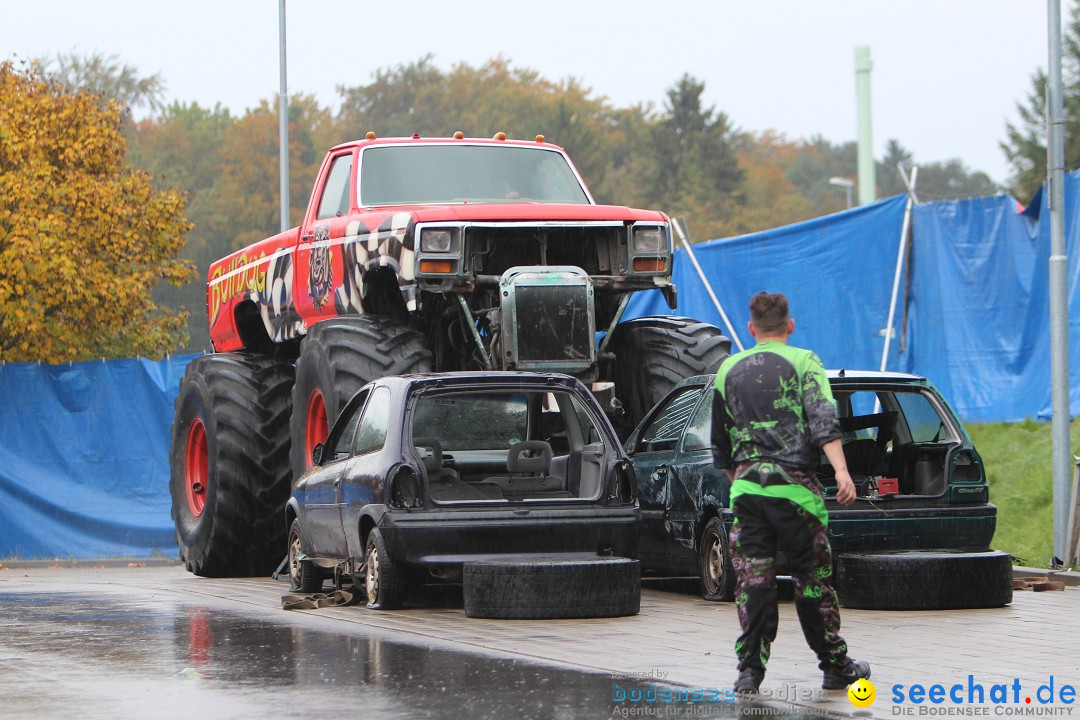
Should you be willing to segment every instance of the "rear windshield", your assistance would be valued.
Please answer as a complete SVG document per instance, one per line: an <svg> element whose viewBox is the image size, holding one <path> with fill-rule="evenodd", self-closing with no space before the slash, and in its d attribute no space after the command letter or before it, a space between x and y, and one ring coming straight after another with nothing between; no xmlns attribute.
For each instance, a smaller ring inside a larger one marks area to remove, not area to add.
<svg viewBox="0 0 1080 720"><path fill-rule="evenodd" d="M845 432L845 440L860 438L877 439L880 432L890 433L889 441L896 440L902 443L932 443L956 440L955 434L946 418L941 414L928 393L916 387L901 389L889 388L853 391L833 389L842 428Z"/></svg>
<svg viewBox="0 0 1080 720"><path fill-rule="evenodd" d="M436 203L536 201L545 203L589 204L589 199L564 155L549 149L512 146L463 145L371 146L362 151L360 173L360 205L367 206Z"/></svg>
<svg viewBox="0 0 1080 720"><path fill-rule="evenodd" d="M550 444L556 455L602 440L602 435L588 411L572 394L564 392L523 392L515 391L497 392L476 392L425 393L418 399L413 415L413 437L428 437L437 439L444 451L506 450L513 444L527 440L541 440Z"/></svg>

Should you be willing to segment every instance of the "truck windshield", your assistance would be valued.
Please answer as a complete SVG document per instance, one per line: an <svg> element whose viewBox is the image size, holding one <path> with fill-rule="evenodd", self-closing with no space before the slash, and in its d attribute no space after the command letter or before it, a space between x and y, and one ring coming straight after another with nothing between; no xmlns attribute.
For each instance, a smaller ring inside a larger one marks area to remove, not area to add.
<svg viewBox="0 0 1080 720"><path fill-rule="evenodd" d="M547 149L514 146L455 145L406 145L365 148L361 155L359 204L366 207L411 204L475 202L531 202L578 204L590 204L589 198L566 159L561 153Z"/></svg>

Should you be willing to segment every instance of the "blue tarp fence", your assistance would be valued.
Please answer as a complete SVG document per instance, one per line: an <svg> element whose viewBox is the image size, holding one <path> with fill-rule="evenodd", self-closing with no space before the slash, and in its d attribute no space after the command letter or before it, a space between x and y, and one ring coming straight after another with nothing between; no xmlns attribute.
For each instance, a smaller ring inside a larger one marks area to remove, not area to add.
<svg viewBox="0 0 1080 720"><path fill-rule="evenodd" d="M97 558L178 554L170 515L169 476L170 427L180 378L192 355L156 362L138 358L57 365L29 363L0 363L0 558Z"/></svg>
<svg viewBox="0 0 1080 720"><path fill-rule="evenodd" d="M168 491L170 426L180 378L192 355L160 361L124 359L55 366L26 363L0 363L0 558L88 558L176 554ZM917 205L913 214L913 241L901 286L887 368L929 376L967 421L1017 420L1050 415L1048 262L1050 222L1043 193L1021 214L1014 199L1001 196ZM789 298L797 327L792 342L816 350L828 368L877 369L880 365L906 200L898 197L779 229L695 245L696 255L744 344L753 343L746 330L749 297L761 289L784 292ZM626 315L685 314L721 325L721 320L684 251L676 251L673 268L680 304L672 314L657 291L635 295ZM1080 268L1080 172L1065 177L1073 414L1080 408L1080 340L1077 336L1077 291Z"/></svg>
<svg viewBox="0 0 1080 720"><path fill-rule="evenodd" d="M1049 286L1050 225L1045 193L1039 193L1024 213L1009 195L920 204L913 208L913 239L901 283L886 369L914 373L930 378L967 422L1008 421L1050 417ZM797 325L791 343L814 349L828 368L880 369L906 200L902 195L862 207L778 229L693 245L696 257L744 345L752 345L746 326L749 319L748 301L759 289L786 293ZM1080 346L1077 298L1080 262L1080 171L1066 174L1066 250L1068 258L1071 414L1080 413ZM723 326L719 316L684 250L675 253L673 271L679 292L679 306L672 314L657 290L634 295L626 315L683 314Z"/></svg>

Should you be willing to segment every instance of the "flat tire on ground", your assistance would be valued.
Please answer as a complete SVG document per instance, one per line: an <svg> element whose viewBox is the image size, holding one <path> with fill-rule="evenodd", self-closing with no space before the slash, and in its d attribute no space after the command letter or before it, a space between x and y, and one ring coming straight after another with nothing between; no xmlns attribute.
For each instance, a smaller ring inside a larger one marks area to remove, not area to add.
<svg viewBox="0 0 1080 720"><path fill-rule="evenodd" d="M269 575L279 565L285 545L284 508L290 492L288 419L291 411L290 393L294 372L291 364L264 356L235 353L219 353L198 357L189 364L180 383L172 428L170 489L177 544L187 569L195 574L212 577Z"/></svg>
<svg viewBox="0 0 1080 720"><path fill-rule="evenodd" d="M474 618L519 619L591 618L636 615L640 609L640 566L638 561L626 558L585 555L578 558L543 557L482 560L465 564L463 570L464 614Z"/></svg>
<svg viewBox="0 0 1080 720"><path fill-rule="evenodd" d="M883 553L843 553L834 558L837 594L841 605L852 608L891 610L934 610L1002 607L1012 601L1012 560L1009 554L999 551L967 552L942 550Z"/></svg>
<svg viewBox="0 0 1080 720"><path fill-rule="evenodd" d="M313 593L321 590L323 583L323 574L321 569L310 560L303 557L300 535L300 525L299 520L294 520L290 525L288 540L288 566L292 590L305 593Z"/></svg>
<svg viewBox="0 0 1080 720"><path fill-rule="evenodd" d="M731 341L716 326L683 317L645 317L617 325L608 348L615 354L615 369L613 375L616 395L622 403L626 416L618 429L622 438L627 437L649 410L679 382L688 377L716 372L721 361L730 354Z"/></svg>
<svg viewBox="0 0 1080 720"><path fill-rule="evenodd" d="M379 528L373 528L369 534L366 546L364 569L365 573L365 587L369 609L382 610L393 610L401 607L405 593L405 579L403 570L390 554Z"/></svg>
<svg viewBox="0 0 1080 720"><path fill-rule="evenodd" d="M736 577L732 562L727 531L720 518L713 516L705 525L700 539L699 550L699 573L703 599L711 601L733 601L735 596Z"/></svg>
<svg viewBox="0 0 1080 720"><path fill-rule="evenodd" d="M290 427L292 446L291 464L293 475L298 476L312 465L311 453L316 443L324 440L330 426L346 403L363 385L379 377L430 371L432 367L432 354L426 349L423 335L400 322L376 315L364 315L328 319L314 324L302 341L300 355L296 364L296 379L292 395L293 411Z"/></svg>

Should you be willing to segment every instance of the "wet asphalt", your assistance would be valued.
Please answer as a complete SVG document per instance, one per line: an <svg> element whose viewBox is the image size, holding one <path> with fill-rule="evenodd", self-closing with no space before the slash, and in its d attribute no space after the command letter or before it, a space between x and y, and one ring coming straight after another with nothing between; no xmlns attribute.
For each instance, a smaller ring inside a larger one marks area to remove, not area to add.
<svg viewBox="0 0 1080 720"><path fill-rule="evenodd" d="M717 717L800 716L797 709L721 698L694 701L686 688L479 653L456 651L424 642L421 635L407 642L364 628L282 611L280 619L253 608L251 613L150 588L145 592L97 593L90 587L58 592L0 592L0 719L43 718L255 718L338 717L393 718L504 718Z"/></svg>

